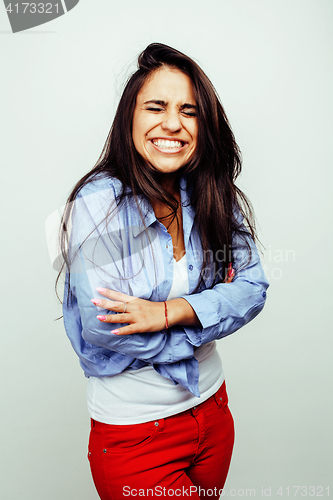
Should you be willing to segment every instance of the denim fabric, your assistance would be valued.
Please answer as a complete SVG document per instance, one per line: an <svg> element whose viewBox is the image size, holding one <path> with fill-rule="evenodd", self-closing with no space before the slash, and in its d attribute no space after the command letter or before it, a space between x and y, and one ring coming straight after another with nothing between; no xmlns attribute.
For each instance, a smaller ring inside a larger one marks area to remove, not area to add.
<svg viewBox="0 0 333 500"><path fill-rule="evenodd" d="M88 450L88 457L94 482L101 500L118 500L135 497L166 498L190 498L194 500L210 498L219 499L228 473L234 442L234 423L229 409L225 382L214 396L194 408L166 418L135 425L112 425L91 421L91 429Z"/></svg>

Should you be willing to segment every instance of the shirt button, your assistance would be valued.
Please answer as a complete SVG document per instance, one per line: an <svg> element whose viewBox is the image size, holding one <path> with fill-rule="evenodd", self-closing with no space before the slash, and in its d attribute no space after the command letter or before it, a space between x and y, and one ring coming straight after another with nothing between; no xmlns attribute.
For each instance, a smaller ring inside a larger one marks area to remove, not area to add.
<svg viewBox="0 0 333 500"><path fill-rule="evenodd" d="M193 266L191 263L189 266L189 270L192 271L193 270Z"/></svg>
<svg viewBox="0 0 333 500"><path fill-rule="evenodd" d="M263 297L265 298L267 294L266 295L266 291L263 291L262 294Z"/></svg>
<svg viewBox="0 0 333 500"><path fill-rule="evenodd" d="M166 246L167 250L169 247L168 243Z"/></svg>

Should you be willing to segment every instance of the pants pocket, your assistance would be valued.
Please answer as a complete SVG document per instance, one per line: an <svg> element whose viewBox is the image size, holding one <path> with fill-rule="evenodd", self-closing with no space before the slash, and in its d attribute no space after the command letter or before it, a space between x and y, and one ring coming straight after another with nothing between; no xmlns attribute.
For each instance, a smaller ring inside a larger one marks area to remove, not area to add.
<svg viewBox="0 0 333 500"><path fill-rule="evenodd" d="M217 406L221 408L226 412L228 412L228 396L227 394L225 380L214 396Z"/></svg>
<svg viewBox="0 0 333 500"><path fill-rule="evenodd" d="M100 445L104 454L133 452L150 443L154 438L157 432L159 424L158 422L147 422L147 423L128 425L112 425L99 423L97 429L100 435Z"/></svg>

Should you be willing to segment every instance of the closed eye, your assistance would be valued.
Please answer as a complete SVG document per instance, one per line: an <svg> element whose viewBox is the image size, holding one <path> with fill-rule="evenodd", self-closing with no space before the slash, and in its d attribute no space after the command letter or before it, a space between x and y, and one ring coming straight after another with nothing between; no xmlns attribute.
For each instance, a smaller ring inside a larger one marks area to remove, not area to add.
<svg viewBox="0 0 333 500"><path fill-rule="evenodd" d="M198 116L197 115L197 113L191 112L189 112L183 111L183 114L187 116L194 117Z"/></svg>
<svg viewBox="0 0 333 500"><path fill-rule="evenodd" d="M185 104L181 106L181 110L184 115L187 116L192 117L196 117L197 115L197 106L193 104L187 103L185 103Z"/></svg>
<svg viewBox="0 0 333 500"><path fill-rule="evenodd" d="M158 108L148 107L150 108L146 108L146 110L160 112L158 111L163 111L163 110L162 108Z"/></svg>
<svg viewBox="0 0 333 500"><path fill-rule="evenodd" d="M192 117L196 117L197 115L198 114L194 112L190 112L188 111L182 110L182 114L186 116ZM160 112L165 110L162 108L158 108L148 107L150 108L146 108L146 110L156 112Z"/></svg>

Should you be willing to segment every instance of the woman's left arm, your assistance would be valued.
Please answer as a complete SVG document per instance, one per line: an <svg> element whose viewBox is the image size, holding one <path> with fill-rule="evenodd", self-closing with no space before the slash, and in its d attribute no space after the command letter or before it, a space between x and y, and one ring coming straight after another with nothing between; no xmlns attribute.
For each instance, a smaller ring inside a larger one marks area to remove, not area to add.
<svg viewBox="0 0 333 500"><path fill-rule="evenodd" d="M183 296L192 308L200 322L200 326L190 328L184 325L184 329L190 342L195 346L199 346L208 342L225 337L233 333L256 317L264 307L266 299L266 291L269 286L266 276L261 264L257 248L249 234L247 240L251 249L251 258L248 263L248 250L239 236L235 237L233 243L233 250L235 274L234 280L230 284L220 283L211 288L195 294Z"/></svg>

